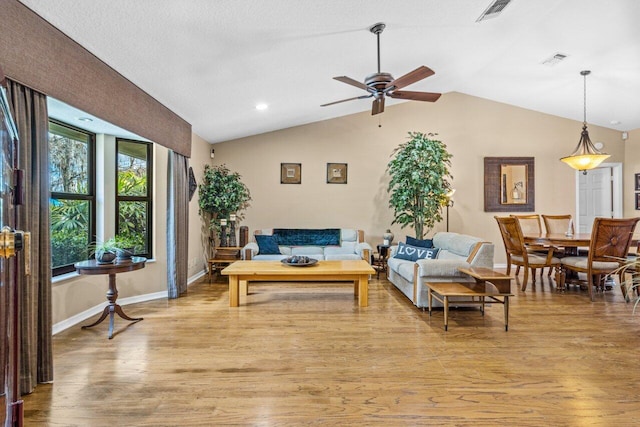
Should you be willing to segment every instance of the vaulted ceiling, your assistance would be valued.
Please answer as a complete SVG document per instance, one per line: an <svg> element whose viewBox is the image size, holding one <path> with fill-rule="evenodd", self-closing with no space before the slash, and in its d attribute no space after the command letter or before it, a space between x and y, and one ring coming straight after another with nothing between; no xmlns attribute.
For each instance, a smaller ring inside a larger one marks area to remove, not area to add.
<svg viewBox="0 0 640 427"><path fill-rule="evenodd" d="M377 70L375 37L368 28L380 21L387 25L381 36L381 69L398 77L424 64L437 74L403 89L433 92L460 92L576 120L583 120L583 80L580 70L592 70L587 80L587 123L622 131L640 128L640 5L639 0L514 0L495 18L475 22L494 0L406 0L393 2L376 0L333 0L311 1L281 0L116 0L104 1L62 0L19 0L191 124L195 133L213 143L370 110L371 100L357 100L320 108L321 104L364 94L360 89L331 79L342 74L360 81ZM543 62L558 53L567 57L553 66ZM270 106L264 111L255 108L260 102ZM398 101L387 100L388 106Z"/></svg>

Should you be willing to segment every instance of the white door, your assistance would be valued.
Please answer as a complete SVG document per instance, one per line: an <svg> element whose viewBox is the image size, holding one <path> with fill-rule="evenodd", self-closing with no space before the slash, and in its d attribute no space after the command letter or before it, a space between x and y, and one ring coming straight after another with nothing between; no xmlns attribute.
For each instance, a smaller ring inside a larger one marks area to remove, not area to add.
<svg viewBox="0 0 640 427"><path fill-rule="evenodd" d="M591 170L585 175L581 173L579 177L578 202L578 233L590 233L595 217L613 217L612 167L603 167Z"/></svg>

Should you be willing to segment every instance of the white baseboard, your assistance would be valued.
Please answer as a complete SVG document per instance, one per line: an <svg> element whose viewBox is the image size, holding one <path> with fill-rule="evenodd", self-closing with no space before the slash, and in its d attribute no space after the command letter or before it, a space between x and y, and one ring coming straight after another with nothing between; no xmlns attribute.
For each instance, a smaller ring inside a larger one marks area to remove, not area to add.
<svg viewBox="0 0 640 427"><path fill-rule="evenodd" d="M104 310L105 303L101 303L84 311L66 319L53 325L52 330L52 335L56 335L58 333L63 331L100 313ZM118 299L118 304L122 306L159 299L167 298L167 291L162 291L148 294L140 295ZM204 270L203 270L188 279L187 286L195 282L206 274Z"/></svg>

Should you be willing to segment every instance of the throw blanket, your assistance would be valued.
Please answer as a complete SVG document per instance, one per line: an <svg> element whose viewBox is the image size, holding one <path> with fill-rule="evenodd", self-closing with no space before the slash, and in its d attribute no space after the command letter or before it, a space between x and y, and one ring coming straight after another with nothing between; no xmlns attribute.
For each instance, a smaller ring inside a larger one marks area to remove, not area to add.
<svg viewBox="0 0 640 427"><path fill-rule="evenodd" d="M278 245L287 246L340 246L340 229L273 229L273 234L277 239Z"/></svg>

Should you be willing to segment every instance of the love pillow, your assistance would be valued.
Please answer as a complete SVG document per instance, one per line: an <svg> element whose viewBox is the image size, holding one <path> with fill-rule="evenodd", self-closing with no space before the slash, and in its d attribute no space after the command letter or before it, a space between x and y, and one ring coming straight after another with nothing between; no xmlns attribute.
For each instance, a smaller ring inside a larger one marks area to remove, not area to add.
<svg viewBox="0 0 640 427"><path fill-rule="evenodd" d="M436 259L440 248L430 248L418 247L405 244L406 243L398 242L398 249L394 257L397 258L411 261L415 261L419 259Z"/></svg>

